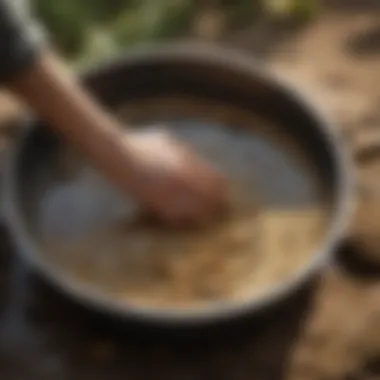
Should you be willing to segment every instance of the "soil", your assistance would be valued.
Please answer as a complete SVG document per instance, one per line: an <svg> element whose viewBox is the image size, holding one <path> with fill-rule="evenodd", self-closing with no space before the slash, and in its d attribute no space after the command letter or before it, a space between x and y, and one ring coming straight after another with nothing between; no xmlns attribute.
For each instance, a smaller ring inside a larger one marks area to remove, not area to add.
<svg viewBox="0 0 380 380"><path fill-rule="evenodd" d="M336 259L308 289L282 307L273 318L268 318L258 329L248 328L236 333L235 339L228 338L206 344L191 344L170 343L164 339L147 344L133 340L130 334L111 333L95 324L94 318L89 315L78 317L70 304L35 285L28 274L15 265L9 266L10 249L2 243L2 269L0 276L3 311L0 323L0 365L4 379L117 379L215 379L276 379L313 380L380 379L380 261L376 251L380 245L376 240L380 233L380 223L371 223L380 215L378 185L380 118L380 39L376 38L380 29L380 9L378 1L361 0L328 1L329 10L312 23L301 28L263 23L259 28L233 37L226 43L252 52L269 66L278 70L310 92L314 101L329 112L336 128L342 135L356 162L358 213L347 236L348 247L342 247Z"/></svg>

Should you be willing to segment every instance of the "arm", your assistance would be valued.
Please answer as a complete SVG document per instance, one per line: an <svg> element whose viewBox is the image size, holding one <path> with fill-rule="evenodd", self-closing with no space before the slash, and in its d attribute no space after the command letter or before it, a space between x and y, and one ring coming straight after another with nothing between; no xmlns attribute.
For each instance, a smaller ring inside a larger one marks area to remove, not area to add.
<svg viewBox="0 0 380 380"><path fill-rule="evenodd" d="M149 139L144 142L130 134L126 135L113 117L109 115L81 88L55 55L49 51L43 41L41 32L21 6L22 0L0 0L0 77L11 91L31 107L53 129L57 131L84 153L97 168L126 194L131 194L161 217L175 221L202 217L220 205L224 195L219 176L190 153L186 148L167 138L156 144ZM169 151L176 159L176 164L167 159L164 153Z"/></svg>
<svg viewBox="0 0 380 380"><path fill-rule="evenodd" d="M20 98L34 110L58 132L66 138L88 157L93 163L125 192L130 191L132 185L128 174L131 158L125 143L125 134L111 115L107 114L83 89L79 87L73 77L53 54L46 52L42 52L33 64L8 83L8 87Z"/></svg>
<svg viewBox="0 0 380 380"><path fill-rule="evenodd" d="M126 183L129 158L121 137L121 133L112 117L104 112L76 83L71 75L54 55L48 51L42 30L30 16L25 3L19 0L0 0L0 78L14 94L26 103L58 132L67 138L89 157L91 161L103 171L112 181L116 181L123 191L130 189L131 184ZM121 171L120 162L124 163Z"/></svg>

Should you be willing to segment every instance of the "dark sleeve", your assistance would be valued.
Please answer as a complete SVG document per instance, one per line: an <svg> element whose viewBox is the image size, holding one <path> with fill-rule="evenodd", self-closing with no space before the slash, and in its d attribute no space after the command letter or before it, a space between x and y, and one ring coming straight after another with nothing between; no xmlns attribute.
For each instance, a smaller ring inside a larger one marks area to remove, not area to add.
<svg viewBox="0 0 380 380"><path fill-rule="evenodd" d="M27 5L24 0L0 0L0 82L5 82L11 79L32 65L37 58L41 49L41 45L43 41L43 37L42 32L37 23L30 14Z"/></svg>

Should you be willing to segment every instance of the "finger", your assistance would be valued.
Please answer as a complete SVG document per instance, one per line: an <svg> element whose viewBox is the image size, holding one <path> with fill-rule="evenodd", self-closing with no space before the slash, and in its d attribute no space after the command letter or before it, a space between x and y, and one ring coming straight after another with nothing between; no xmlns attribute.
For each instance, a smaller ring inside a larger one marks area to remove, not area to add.
<svg viewBox="0 0 380 380"><path fill-rule="evenodd" d="M199 211L203 213L215 212L215 210L223 209L227 204L228 195L228 191L227 184L224 178L220 175L213 172L202 172L198 171L198 173L193 175L193 178L187 179L192 183L188 185L199 199Z"/></svg>
<svg viewBox="0 0 380 380"><path fill-rule="evenodd" d="M172 194L166 197L167 202L163 204L165 217L170 221L192 224L208 219L209 214L213 213L214 206L212 204L211 199L196 186L193 183L192 186L183 183L181 186L172 189Z"/></svg>
<svg viewBox="0 0 380 380"><path fill-rule="evenodd" d="M213 185L215 190L214 192L215 196L214 199L215 207L216 207L222 211L224 211L228 210L230 205L229 202L229 193L230 193L228 184L226 179L222 177L220 177L215 179L214 185Z"/></svg>
<svg viewBox="0 0 380 380"><path fill-rule="evenodd" d="M182 198L178 199L178 202L173 209L173 212L178 212L180 218L183 214L183 217L192 222L199 224L205 224L215 216L216 205L214 204L214 200L212 197L208 197L205 193L199 191L196 187L195 189L191 189L192 191L187 194L187 199Z"/></svg>
<svg viewBox="0 0 380 380"><path fill-rule="evenodd" d="M159 216L162 222L171 227L179 228L188 227L192 226L197 223L197 216L192 213L186 211L173 208L167 209L167 208L159 212Z"/></svg>
<svg viewBox="0 0 380 380"><path fill-rule="evenodd" d="M186 195L174 196L171 199L170 204L167 209L166 212L169 218L173 220L180 221L184 223L192 222L197 220L201 216L203 207L201 198L196 194L187 193Z"/></svg>

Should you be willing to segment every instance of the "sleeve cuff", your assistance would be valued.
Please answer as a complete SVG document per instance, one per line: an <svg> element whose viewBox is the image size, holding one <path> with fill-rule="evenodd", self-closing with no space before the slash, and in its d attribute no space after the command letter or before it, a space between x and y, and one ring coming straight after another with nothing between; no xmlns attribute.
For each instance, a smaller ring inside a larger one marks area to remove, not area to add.
<svg viewBox="0 0 380 380"><path fill-rule="evenodd" d="M11 28L3 31L0 25L0 83L6 83L12 80L25 70L32 66L39 57L45 41L43 31L34 25L25 27L21 32L20 30Z"/></svg>

